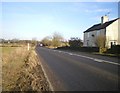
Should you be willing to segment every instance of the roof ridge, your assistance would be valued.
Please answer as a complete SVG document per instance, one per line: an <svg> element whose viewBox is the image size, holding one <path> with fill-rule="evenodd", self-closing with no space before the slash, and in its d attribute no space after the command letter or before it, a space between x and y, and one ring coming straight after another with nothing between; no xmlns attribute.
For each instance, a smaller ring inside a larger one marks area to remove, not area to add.
<svg viewBox="0 0 120 93"><path fill-rule="evenodd" d="M108 22L114 21L120 18L117 18L109 21L107 21ZM105 22L106 23L106 22Z"/></svg>
<svg viewBox="0 0 120 93"><path fill-rule="evenodd" d="M104 29L105 28L115 21L119 19L120 19L120 18L117 18L106 22L102 24L101 23L97 24L94 25L89 28L85 31L83 31L85 32L83 33L92 31L97 30Z"/></svg>

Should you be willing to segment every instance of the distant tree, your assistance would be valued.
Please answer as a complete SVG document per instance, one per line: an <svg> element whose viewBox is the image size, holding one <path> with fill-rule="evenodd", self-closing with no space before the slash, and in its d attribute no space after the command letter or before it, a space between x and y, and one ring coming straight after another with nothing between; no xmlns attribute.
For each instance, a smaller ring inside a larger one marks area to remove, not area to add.
<svg viewBox="0 0 120 93"><path fill-rule="evenodd" d="M52 40L52 46L55 47L60 47L62 44L63 39L64 39L62 35L59 33L55 32L53 35Z"/></svg>
<svg viewBox="0 0 120 93"><path fill-rule="evenodd" d="M1 38L0 39L0 43L4 43L6 40Z"/></svg>
<svg viewBox="0 0 120 93"><path fill-rule="evenodd" d="M14 39L10 40L11 43L18 43L19 41L20 40L16 38L12 38Z"/></svg>
<svg viewBox="0 0 120 93"><path fill-rule="evenodd" d="M63 41L62 42L62 46L69 46L69 41L65 40Z"/></svg>
<svg viewBox="0 0 120 93"><path fill-rule="evenodd" d="M41 42L43 45L44 46L51 46L52 40L51 42L51 37L49 36L44 37L41 41Z"/></svg>
<svg viewBox="0 0 120 93"><path fill-rule="evenodd" d="M37 40L34 36L34 38L32 38L31 42L32 46L36 46L37 42Z"/></svg>
<svg viewBox="0 0 120 93"><path fill-rule="evenodd" d="M71 47L80 47L84 44L83 43L81 39L76 37L77 38L71 38L69 41L70 48Z"/></svg>

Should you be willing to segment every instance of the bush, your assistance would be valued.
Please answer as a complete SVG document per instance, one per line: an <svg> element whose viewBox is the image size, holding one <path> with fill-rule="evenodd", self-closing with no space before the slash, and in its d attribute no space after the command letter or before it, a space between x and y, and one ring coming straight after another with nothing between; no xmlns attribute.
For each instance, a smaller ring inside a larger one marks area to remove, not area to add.
<svg viewBox="0 0 120 93"><path fill-rule="evenodd" d="M83 44L82 40L78 38L71 38L69 41L70 48L71 47L78 48L82 46Z"/></svg>
<svg viewBox="0 0 120 93"><path fill-rule="evenodd" d="M106 51L106 53L116 54L120 54L120 45L112 45L111 48Z"/></svg>

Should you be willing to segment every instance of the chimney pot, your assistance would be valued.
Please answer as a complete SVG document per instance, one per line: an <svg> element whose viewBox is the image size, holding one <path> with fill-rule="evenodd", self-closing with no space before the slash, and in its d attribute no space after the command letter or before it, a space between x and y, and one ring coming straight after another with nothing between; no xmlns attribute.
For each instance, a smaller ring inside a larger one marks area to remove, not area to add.
<svg viewBox="0 0 120 93"><path fill-rule="evenodd" d="M101 18L101 24L105 23L105 22L109 21L109 19L107 15L103 16Z"/></svg>

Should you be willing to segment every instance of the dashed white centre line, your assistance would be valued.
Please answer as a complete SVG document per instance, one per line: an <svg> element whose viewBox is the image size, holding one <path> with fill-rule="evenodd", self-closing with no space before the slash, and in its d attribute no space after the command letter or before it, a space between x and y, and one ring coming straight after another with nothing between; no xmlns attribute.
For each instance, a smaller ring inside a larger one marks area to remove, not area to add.
<svg viewBox="0 0 120 93"><path fill-rule="evenodd" d="M89 59L93 60L97 62L106 63L117 65L120 65L119 63L111 62L113 61L108 61L100 59L98 59L86 56L76 54L68 52L62 51L54 50L56 53L56 51L60 53L62 52L63 53L70 54L68 55L74 56L78 56Z"/></svg>

